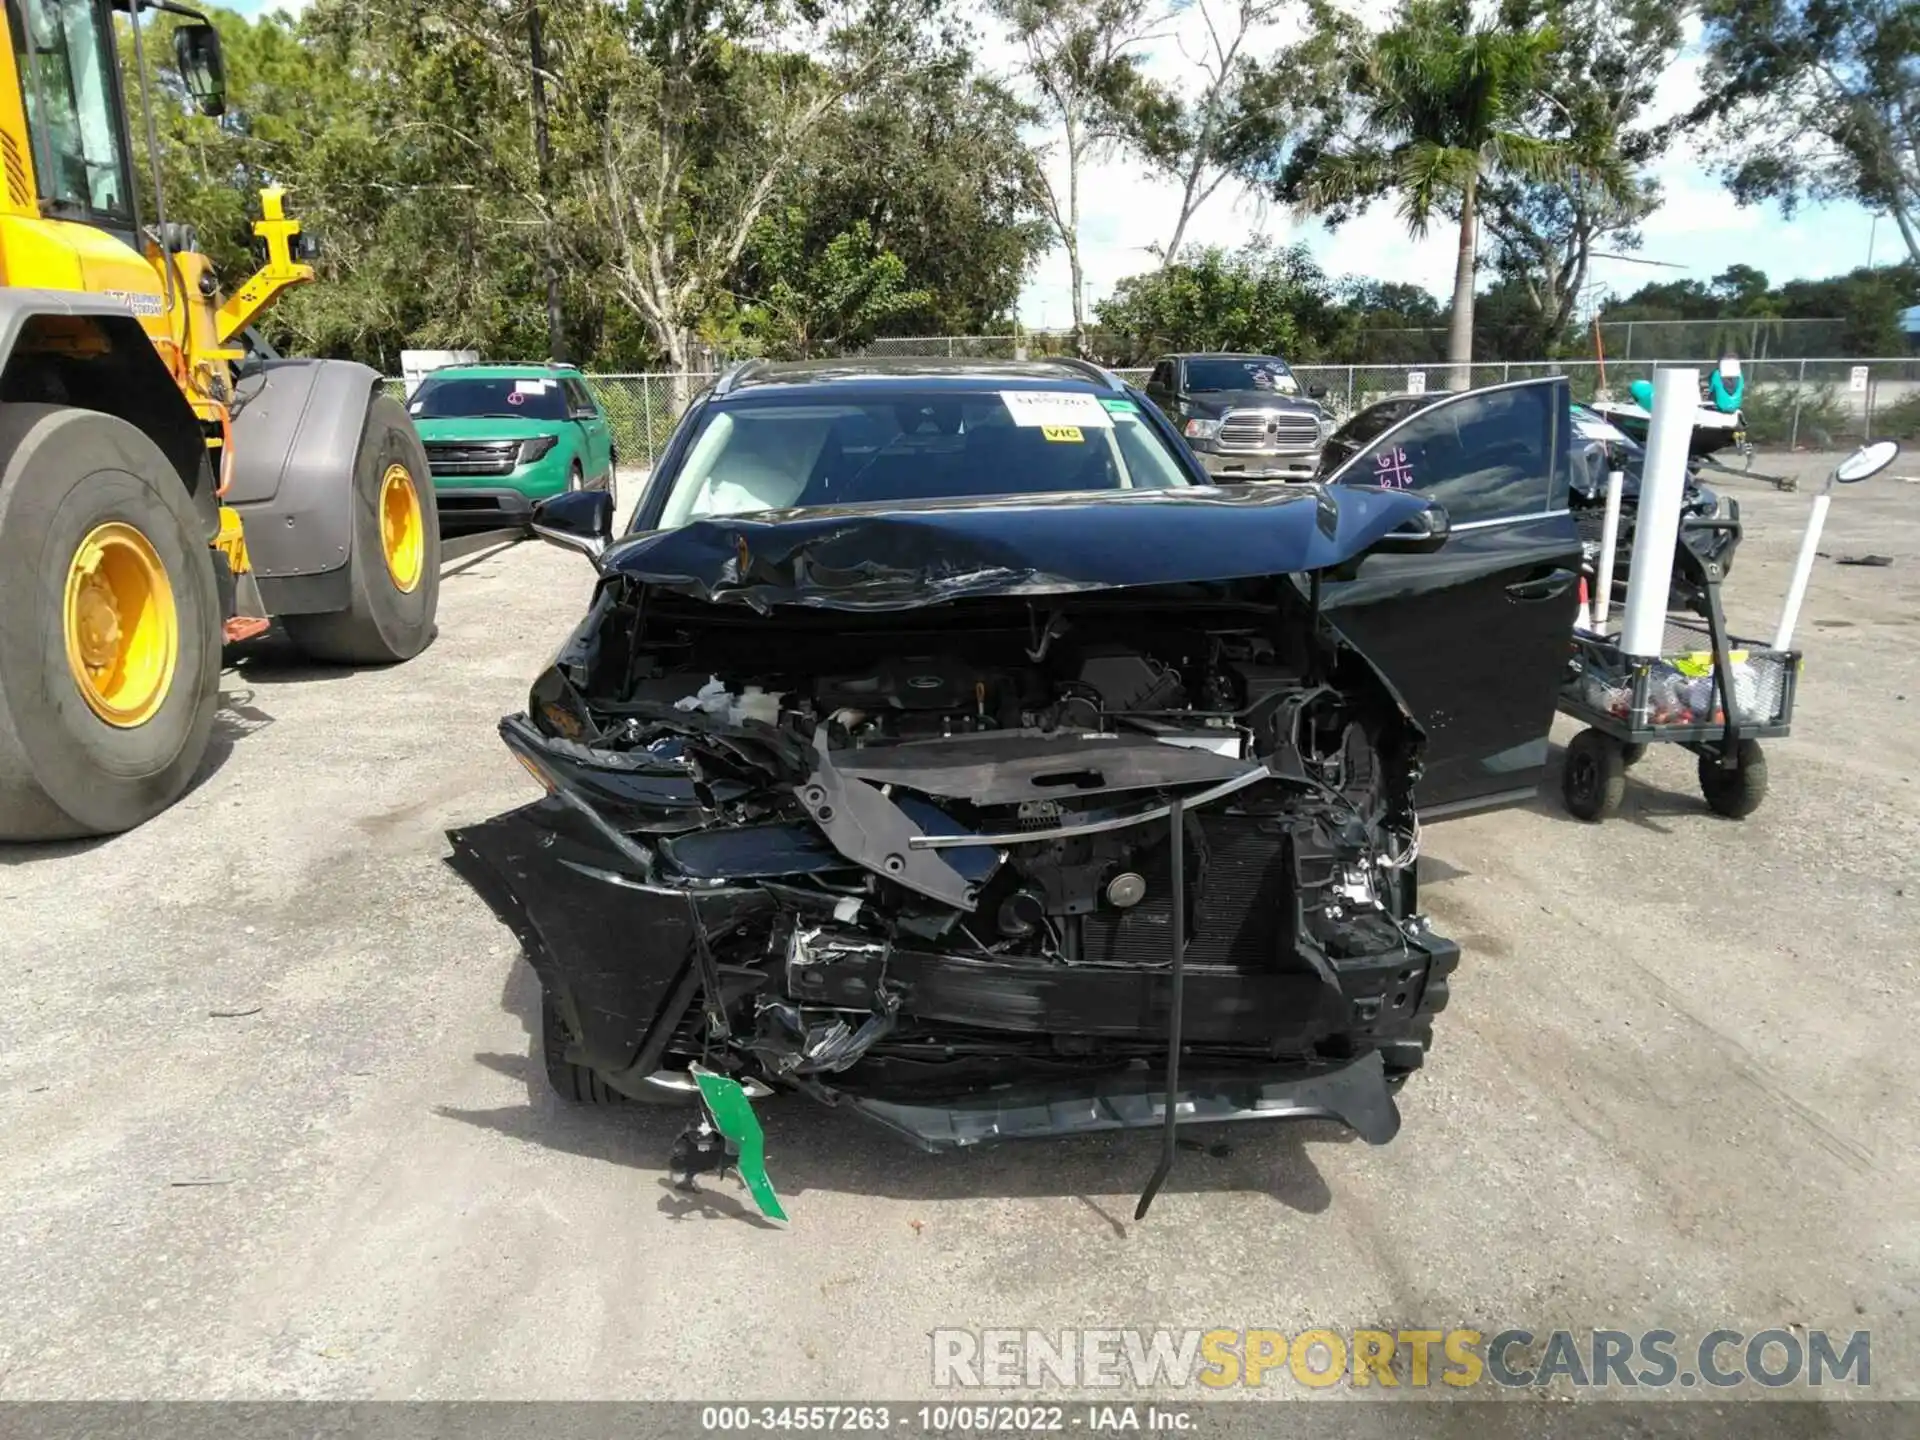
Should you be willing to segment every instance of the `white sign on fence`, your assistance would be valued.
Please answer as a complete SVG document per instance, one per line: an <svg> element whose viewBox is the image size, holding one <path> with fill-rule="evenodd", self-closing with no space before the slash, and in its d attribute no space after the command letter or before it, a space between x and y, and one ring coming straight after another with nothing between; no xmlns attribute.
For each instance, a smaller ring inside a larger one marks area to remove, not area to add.
<svg viewBox="0 0 1920 1440"><path fill-rule="evenodd" d="M1869 366L1852 366L1850 372L1850 379L1849 388L1851 393L1864 393L1868 390L1869 376Z"/></svg>
<svg viewBox="0 0 1920 1440"><path fill-rule="evenodd" d="M1426 373L1422 371L1409 371L1407 377L1407 389L1410 394L1424 394L1426 390Z"/></svg>

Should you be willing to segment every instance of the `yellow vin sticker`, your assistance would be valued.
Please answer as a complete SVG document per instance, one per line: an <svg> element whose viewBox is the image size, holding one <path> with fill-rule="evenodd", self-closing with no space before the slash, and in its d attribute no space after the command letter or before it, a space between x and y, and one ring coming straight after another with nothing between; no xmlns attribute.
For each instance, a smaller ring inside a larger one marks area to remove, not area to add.
<svg viewBox="0 0 1920 1440"><path fill-rule="evenodd" d="M1042 426L1044 439L1051 442L1062 442L1081 443L1084 439L1082 431L1078 426Z"/></svg>

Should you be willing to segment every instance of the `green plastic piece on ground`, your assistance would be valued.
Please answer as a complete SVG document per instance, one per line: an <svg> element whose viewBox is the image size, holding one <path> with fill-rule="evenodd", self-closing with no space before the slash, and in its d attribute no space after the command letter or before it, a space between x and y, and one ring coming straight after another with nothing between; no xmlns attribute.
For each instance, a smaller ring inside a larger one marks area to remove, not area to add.
<svg viewBox="0 0 1920 1440"><path fill-rule="evenodd" d="M742 1087L732 1079L695 1065L690 1068L714 1125L738 1150L738 1171L763 1216L784 1222L788 1219L765 1168L763 1131Z"/></svg>

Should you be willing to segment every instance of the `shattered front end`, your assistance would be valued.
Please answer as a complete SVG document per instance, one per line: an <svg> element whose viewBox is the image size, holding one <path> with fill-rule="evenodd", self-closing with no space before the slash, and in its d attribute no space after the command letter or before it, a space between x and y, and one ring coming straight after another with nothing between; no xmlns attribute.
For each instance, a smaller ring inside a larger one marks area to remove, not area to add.
<svg viewBox="0 0 1920 1440"><path fill-rule="evenodd" d="M1194 561L1179 581L1141 566L1129 585L1070 579L999 532L991 564L969 560L968 535L947 527L912 587L831 563L860 523L827 516L798 536L745 522L702 522L610 563L592 614L501 735L549 794L532 805L454 834L456 862L516 931L541 979L563 1059L627 1096L689 1091L698 1069L847 1106L928 1148L1166 1123L1170 1044L1179 1058L1171 1112L1178 1123L1313 1116L1337 1120L1377 1144L1397 1131L1393 1087L1423 1061L1458 953L1414 912L1419 730L1384 678L1316 615L1311 587L1285 574L1233 575ZM867 553L898 554L898 535L867 536ZM728 556L707 574L688 550Z"/></svg>

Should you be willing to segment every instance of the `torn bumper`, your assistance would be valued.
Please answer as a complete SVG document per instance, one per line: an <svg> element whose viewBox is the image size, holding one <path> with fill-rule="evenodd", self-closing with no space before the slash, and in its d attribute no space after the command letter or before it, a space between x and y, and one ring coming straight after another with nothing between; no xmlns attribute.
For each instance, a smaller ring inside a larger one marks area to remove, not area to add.
<svg viewBox="0 0 1920 1440"><path fill-rule="evenodd" d="M1117 1130L1158 1128L1165 1124L1166 1098L1162 1074L1144 1065L1097 1084L1068 1087L1010 1087L949 1104L917 1104L856 1097L846 1102L858 1113L932 1152L1000 1140L1061 1137ZM1239 1073L1190 1076L1179 1092L1175 1107L1175 1124L1211 1124L1293 1119L1322 1119L1345 1125L1370 1144L1386 1144L1398 1133L1400 1118L1381 1056L1376 1052L1349 1063L1314 1070L1286 1069L1267 1075Z"/></svg>

